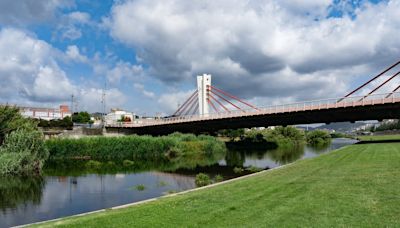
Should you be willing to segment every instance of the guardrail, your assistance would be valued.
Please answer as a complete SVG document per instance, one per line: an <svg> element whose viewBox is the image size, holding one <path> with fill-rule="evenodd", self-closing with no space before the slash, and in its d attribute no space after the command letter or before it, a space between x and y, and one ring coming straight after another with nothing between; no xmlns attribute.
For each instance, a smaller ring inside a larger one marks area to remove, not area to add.
<svg viewBox="0 0 400 228"><path fill-rule="evenodd" d="M400 91L395 93L375 94L375 95L334 98L301 102L279 105L272 105L264 107L258 107L259 110L249 109L238 110L227 112L221 112L202 115L191 115L174 117L151 120L141 120L141 123L118 123L108 124L107 127L139 127L161 125L173 124L185 122L191 122L208 120L229 118L251 116L273 114L306 111L325 109L329 109L351 107L400 102Z"/></svg>

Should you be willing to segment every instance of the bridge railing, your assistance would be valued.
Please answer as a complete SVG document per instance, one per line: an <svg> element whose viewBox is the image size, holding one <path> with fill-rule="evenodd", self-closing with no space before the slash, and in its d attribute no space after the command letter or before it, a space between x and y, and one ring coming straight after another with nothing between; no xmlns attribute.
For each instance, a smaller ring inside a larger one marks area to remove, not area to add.
<svg viewBox="0 0 400 228"><path fill-rule="evenodd" d="M393 93L375 94L367 96L358 96L324 99L278 105L272 105L264 107L258 107L258 110L252 109L234 110L236 111L212 113L203 115L189 115L166 118L146 120L142 120L141 123L118 123L107 125L111 127L138 127L160 125L172 124L185 122L189 122L209 120L218 119L260 115L285 113L290 112L309 111L313 110L328 109L352 107L400 102L400 92Z"/></svg>

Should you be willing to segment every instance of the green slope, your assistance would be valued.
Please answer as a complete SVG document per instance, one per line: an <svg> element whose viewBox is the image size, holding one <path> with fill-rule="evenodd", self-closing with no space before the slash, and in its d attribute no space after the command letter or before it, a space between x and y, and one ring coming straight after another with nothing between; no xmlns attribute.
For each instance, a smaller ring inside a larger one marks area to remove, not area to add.
<svg viewBox="0 0 400 228"><path fill-rule="evenodd" d="M41 224L43 226L110 227L235 227L283 227L305 226L309 227L356 226L367 227L400 226L400 142L389 144L375 144L353 145L334 152L311 159L298 161L291 165L232 182L193 192L123 209L109 211L81 217L70 218L53 223Z"/></svg>

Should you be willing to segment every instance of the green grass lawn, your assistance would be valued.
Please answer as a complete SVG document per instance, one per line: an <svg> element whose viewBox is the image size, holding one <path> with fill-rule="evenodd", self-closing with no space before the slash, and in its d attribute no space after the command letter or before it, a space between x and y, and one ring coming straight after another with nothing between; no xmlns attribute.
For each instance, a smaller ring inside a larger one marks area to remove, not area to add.
<svg viewBox="0 0 400 228"><path fill-rule="evenodd" d="M53 223L42 224L42 226L52 226L56 225L72 227L278 227L333 227L346 227L350 226L367 227L400 227L400 143L372 144L354 145L311 159L302 160L280 169L271 170L251 177L209 188L177 196L164 198L160 200L123 209L109 211L76 218L69 218Z"/></svg>
<svg viewBox="0 0 400 228"><path fill-rule="evenodd" d="M357 138L362 141L374 141L391 140L400 140L400 135L374 135L370 136L358 136Z"/></svg>

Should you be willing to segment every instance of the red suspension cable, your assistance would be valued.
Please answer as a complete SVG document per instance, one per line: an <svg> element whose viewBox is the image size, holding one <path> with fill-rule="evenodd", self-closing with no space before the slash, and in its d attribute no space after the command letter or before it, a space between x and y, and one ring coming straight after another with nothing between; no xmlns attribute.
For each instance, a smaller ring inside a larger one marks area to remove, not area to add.
<svg viewBox="0 0 400 228"><path fill-rule="evenodd" d="M197 96L193 96L189 102L187 103L185 108L180 111L182 112L178 113L179 117L181 115L183 115L183 113L187 113L188 110L189 112L188 108L191 107L192 103L196 101Z"/></svg>
<svg viewBox="0 0 400 228"><path fill-rule="evenodd" d="M229 97L246 105L250 107L259 111L259 109L252 105L248 103L243 101L235 96L232 95L215 87L214 86L210 86L212 91L212 89L213 89L222 94Z"/></svg>
<svg viewBox="0 0 400 228"><path fill-rule="evenodd" d="M343 98L337 101L339 102L345 98L348 97L358 91L362 88L366 86L366 85L370 83L384 74L390 70L395 67L399 64L400 64L400 61L398 61L398 62L394 64L382 72L377 75L373 78L371 79L367 82L362 85L348 94Z"/></svg>
<svg viewBox="0 0 400 228"><path fill-rule="evenodd" d="M368 95L364 96L364 98L367 97L379 89L390 81L398 75L400 74L400 71L398 72L397 73L393 75L388 79L380 85L371 91Z"/></svg>
<svg viewBox="0 0 400 228"><path fill-rule="evenodd" d="M186 115L188 115L190 112L195 106L198 102L198 100L195 101L197 102L192 102L192 104L185 114Z"/></svg>
<svg viewBox="0 0 400 228"><path fill-rule="evenodd" d="M197 95L195 94L199 92L198 91L197 89L196 91L194 91L192 95L183 103L185 104L183 104L179 107L177 111L176 110L174 114L173 114L174 116L178 114L182 109L182 108L186 106L187 104L193 97L193 96Z"/></svg>
<svg viewBox="0 0 400 228"><path fill-rule="evenodd" d="M230 112L228 108L227 108L219 101L211 94L209 94L209 97L216 102L224 109L228 112Z"/></svg>
<svg viewBox="0 0 400 228"><path fill-rule="evenodd" d="M218 113L219 111L218 110L209 98L208 97L207 101L212 107L215 111L216 112Z"/></svg>
<svg viewBox="0 0 400 228"><path fill-rule="evenodd" d="M231 102L220 95L216 93L213 92L213 90L211 90L211 94L212 93L217 96L221 99L230 104L236 108L240 110L242 110L242 109Z"/></svg>

